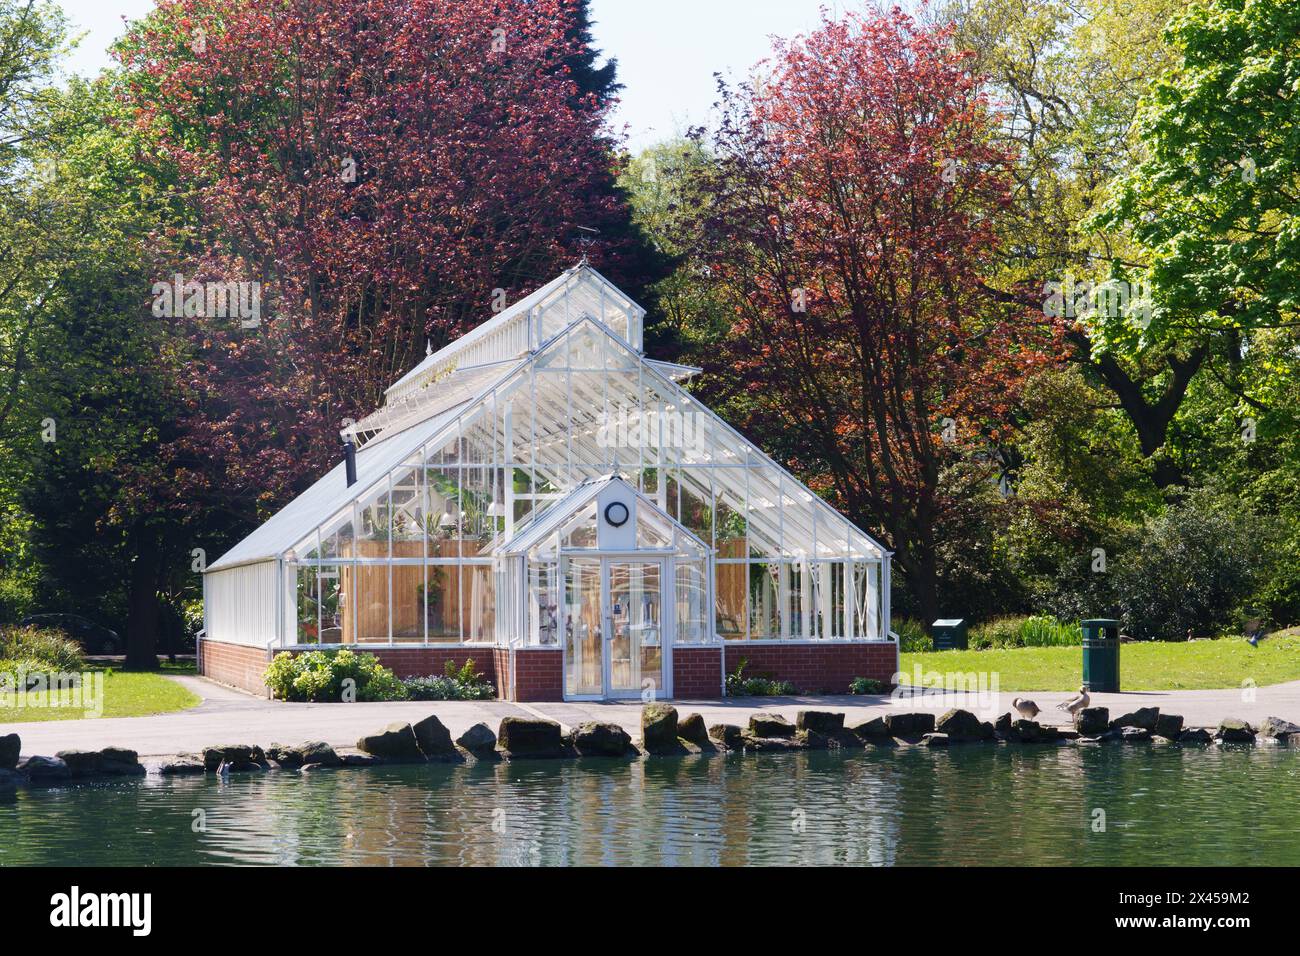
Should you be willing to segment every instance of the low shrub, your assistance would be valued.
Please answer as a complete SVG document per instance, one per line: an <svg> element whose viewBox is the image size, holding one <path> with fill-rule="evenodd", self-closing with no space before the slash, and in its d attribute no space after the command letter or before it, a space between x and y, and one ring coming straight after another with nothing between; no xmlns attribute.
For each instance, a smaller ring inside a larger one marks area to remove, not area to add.
<svg viewBox="0 0 1300 956"><path fill-rule="evenodd" d="M727 696L789 696L798 693L793 682L776 680L772 675L756 675L745 677L744 672L748 664L747 659L742 659L734 672L726 676L725 688Z"/></svg>
<svg viewBox="0 0 1300 956"><path fill-rule="evenodd" d="M483 674L474 670L474 660L468 657L459 670L452 660L446 662L443 675L408 678L402 681L409 699L420 701L443 700L487 700L496 698L496 690L492 683L483 679Z"/></svg>
<svg viewBox="0 0 1300 956"><path fill-rule="evenodd" d="M1009 616L997 618L976 626L969 633L968 644L971 649L993 649L1023 647L1073 646L1082 644L1082 633L1078 622L1062 622L1049 615Z"/></svg>
<svg viewBox="0 0 1300 956"><path fill-rule="evenodd" d="M8 626L0 629L0 661L6 662L6 667L20 663L26 664L28 670L41 670L68 673L82 671L85 666L84 655L81 646L57 629L41 628L33 626Z"/></svg>
<svg viewBox="0 0 1300 956"><path fill-rule="evenodd" d="M854 695L875 694L883 693L884 689L882 682L875 679L856 677L850 682L849 693Z"/></svg>
<svg viewBox="0 0 1300 956"><path fill-rule="evenodd" d="M899 636L899 650L904 653L929 652L934 650L934 643L924 624L918 620L910 618L901 618L893 621L893 628Z"/></svg>
<svg viewBox="0 0 1300 956"><path fill-rule="evenodd" d="M311 702L339 702L351 699L362 701L386 701L407 699L406 688L392 671L382 666L374 655L344 650L334 651L313 651L295 655L285 652L276 655L264 674L264 681L275 697L288 701Z"/></svg>

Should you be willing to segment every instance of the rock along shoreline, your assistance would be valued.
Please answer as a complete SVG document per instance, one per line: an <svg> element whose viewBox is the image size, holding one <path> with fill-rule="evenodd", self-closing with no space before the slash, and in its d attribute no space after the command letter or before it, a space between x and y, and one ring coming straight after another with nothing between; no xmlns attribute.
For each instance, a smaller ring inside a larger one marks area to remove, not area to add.
<svg viewBox="0 0 1300 956"><path fill-rule="evenodd" d="M893 712L846 727L844 713L811 710L799 711L795 724L774 713L753 713L746 726L719 723L708 727L698 712L681 717L673 706L656 702L643 707L639 741L615 723L585 722L565 733L558 722L538 718L504 717L496 731L480 722L455 739L435 715L414 723L396 722L358 740L355 749L338 749L317 740L291 745L221 744L143 765L134 750L112 747L97 751L66 750L51 756L33 755L22 758L19 734L0 735L0 790L26 786L51 786L116 777L204 775L286 770L300 772L389 764L598 757L631 759L706 754L920 746L929 747L974 744L1035 745L1093 745L1160 742L1195 745L1256 744L1300 747L1300 726L1271 716L1254 726L1239 718L1223 718L1216 728L1186 728L1180 715L1161 713L1158 708L1141 708L1112 719L1106 707L1085 708L1076 715L1071 729L1049 726L1004 714L993 722L981 721L972 712L954 708L937 717L933 712Z"/></svg>

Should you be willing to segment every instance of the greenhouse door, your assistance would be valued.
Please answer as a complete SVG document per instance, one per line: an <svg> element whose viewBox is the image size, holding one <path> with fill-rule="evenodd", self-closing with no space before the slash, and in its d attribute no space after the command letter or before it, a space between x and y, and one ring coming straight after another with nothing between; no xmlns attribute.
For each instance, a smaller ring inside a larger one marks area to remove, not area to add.
<svg viewBox="0 0 1300 956"><path fill-rule="evenodd" d="M666 695L663 614L664 559L573 557L566 562L565 655L565 698L570 699L637 698L649 689L657 697Z"/></svg>

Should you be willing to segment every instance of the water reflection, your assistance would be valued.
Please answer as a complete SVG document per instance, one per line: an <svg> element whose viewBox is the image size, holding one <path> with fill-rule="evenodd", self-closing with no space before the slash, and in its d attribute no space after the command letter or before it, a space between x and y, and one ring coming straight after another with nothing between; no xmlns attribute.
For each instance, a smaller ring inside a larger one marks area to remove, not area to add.
<svg viewBox="0 0 1300 956"><path fill-rule="evenodd" d="M934 751L779 754L628 762L597 760L405 767L234 776L225 782L212 778L113 782L93 786L0 795L0 864L197 864L489 865L494 866L655 864L713 866L789 864L950 865L1035 864L1300 864L1300 836L1287 824L1300 771L1300 751L1287 749L1184 749L1172 746L1035 748L973 746ZM1105 831L1092 828L1098 809L1105 811Z"/></svg>

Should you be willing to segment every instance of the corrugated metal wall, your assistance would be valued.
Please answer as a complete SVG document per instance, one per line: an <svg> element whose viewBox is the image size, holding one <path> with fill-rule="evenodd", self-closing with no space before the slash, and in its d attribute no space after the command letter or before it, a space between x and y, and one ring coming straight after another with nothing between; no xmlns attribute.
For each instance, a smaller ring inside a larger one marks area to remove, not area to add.
<svg viewBox="0 0 1300 956"><path fill-rule="evenodd" d="M274 640L278 641L277 614L280 602L277 592L279 584L279 563L271 560L207 573L204 577L204 609L206 636L208 640L262 647Z"/></svg>

